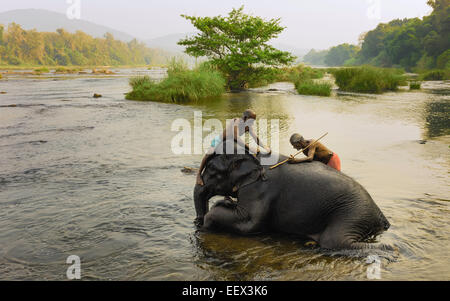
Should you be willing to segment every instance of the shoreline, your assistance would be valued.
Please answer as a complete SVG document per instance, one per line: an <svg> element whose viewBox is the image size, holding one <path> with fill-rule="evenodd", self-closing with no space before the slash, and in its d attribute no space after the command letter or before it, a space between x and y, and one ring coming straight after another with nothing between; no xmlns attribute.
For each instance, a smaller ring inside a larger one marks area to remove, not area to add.
<svg viewBox="0 0 450 301"><path fill-rule="evenodd" d="M60 68L63 69L78 69L76 70L84 69L82 70L89 69L122 69L143 68L164 68L164 65L127 65L111 66L95 65L79 66L75 65L71 66L64 66L56 65L58 66L34 65L19 66L7 65L0 65L0 71L17 70L28 70L43 69L45 68L49 70L55 70Z"/></svg>

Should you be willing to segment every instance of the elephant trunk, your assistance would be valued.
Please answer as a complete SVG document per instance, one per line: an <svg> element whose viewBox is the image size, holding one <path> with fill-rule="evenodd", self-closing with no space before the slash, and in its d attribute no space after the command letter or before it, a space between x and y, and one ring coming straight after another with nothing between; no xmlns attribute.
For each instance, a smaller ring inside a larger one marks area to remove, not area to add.
<svg viewBox="0 0 450 301"><path fill-rule="evenodd" d="M197 185L196 185L194 189L194 203L196 212L196 216L195 223L198 226L202 226L203 224L204 217L208 211L208 193L205 188L205 186Z"/></svg>

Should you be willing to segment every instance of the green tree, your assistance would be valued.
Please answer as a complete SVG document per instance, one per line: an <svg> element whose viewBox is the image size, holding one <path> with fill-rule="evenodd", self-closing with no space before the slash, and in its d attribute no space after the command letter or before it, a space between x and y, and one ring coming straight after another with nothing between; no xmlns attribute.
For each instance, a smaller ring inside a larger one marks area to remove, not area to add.
<svg viewBox="0 0 450 301"><path fill-rule="evenodd" d="M313 49L311 49L303 58L303 62L314 65L323 66L325 65L325 59L328 54L328 50L317 51Z"/></svg>
<svg viewBox="0 0 450 301"><path fill-rule="evenodd" d="M418 18L398 20L394 20L386 24L379 24L376 29L370 31L364 36L361 49L357 56L358 63L389 67L398 65L410 70L415 67L419 69L440 68L447 65L446 61L448 56L444 53L450 49L450 0L431 0L427 2L434 10L429 16L425 16L422 20Z"/></svg>
<svg viewBox="0 0 450 301"><path fill-rule="evenodd" d="M265 20L261 18L243 14L243 6L238 9L234 9L225 17L221 16L209 17L199 17L180 15L189 21L201 32L195 36L180 40L178 44L186 47L185 52L195 57L208 57L213 65L217 66L227 79L229 89L244 89L249 83L249 78L262 78L272 73L271 67L285 66L293 62L296 58L289 53L278 50L268 44L270 40L277 37L285 28L280 25L280 19Z"/></svg>
<svg viewBox="0 0 450 301"><path fill-rule="evenodd" d="M359 50L358 46L347 44L342 44L331 48L325 58L325 61L326 65L331 66L341 66L345 64L345 62L355 57Z"/></svg>
<svg viewBox="0 0 450 301"><path fill-rule="evenodd" d="M4 26L0 24L0 45L4 44L3 43L3 38Z"/></svg>
<svg viewBox="0 0 450 301"><path fill-rule="evenodd" d="M19 25L12 23L8 27L4 32L0 41L0 65L19 65L21 64L32 65L138 65L147 64L151 62L157 64L165 64L167 60L171 55L160 50L147 48L144 44L134 40L129 43L125 43L121 41L115 40L111 34L106 34L104 38L95 38L80 31L78 31L74 34L68 32L63 29L59 29L55 32L38 32L35 30L23 30ZM0 25L0 35L3 29Z"/></svg>

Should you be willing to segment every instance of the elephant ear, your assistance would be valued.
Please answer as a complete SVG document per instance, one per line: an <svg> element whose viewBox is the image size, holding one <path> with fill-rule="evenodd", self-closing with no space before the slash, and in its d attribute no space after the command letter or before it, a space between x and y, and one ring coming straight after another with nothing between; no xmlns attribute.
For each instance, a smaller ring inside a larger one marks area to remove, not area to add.
<svg viewBox="0 0 450 301"><path fill-rule="evenodd" d="M266 181L264 169L257 160L253 160L248 158L246 158L234 161L232 166L232 170L230 174L230 178L233 188L233 192L237 192L241 188L251 184L259 180Z"/></svg>

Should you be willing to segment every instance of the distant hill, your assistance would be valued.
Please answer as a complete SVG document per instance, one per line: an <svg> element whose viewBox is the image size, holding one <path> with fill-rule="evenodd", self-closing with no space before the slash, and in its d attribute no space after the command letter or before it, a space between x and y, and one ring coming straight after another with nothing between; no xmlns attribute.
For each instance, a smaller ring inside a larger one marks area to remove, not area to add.
<svg viewBox="0 0 450 301"><path fill-rule="evenodd" d="M0 13L0 24L7 26L8 24L13 22L20 25L25 30L35 29L40 32L54 32L59 28L64 28L67 32L75 33L78 29L94 37L103 37L107 33L111 33L114 37L116 39L127 42L131 41L134 37L126 33L87 21L81 20L71 20L67 18L65 14L63 14L51 11L39 9L20 9Z"/></svg>
<svg viewBox="0 0 450 301"><path fill-rule="evenodd" d="M144 40L144 41L148 47L154 48L158 48L173 52L180 53L184 52L185 47L177 45L177 42L183 39L187 36L195 35L197 33L193 32L189 32L191 33L186 33L172 34L155 38L151 39Z"/></svg>
<svg viewBox="0 0 450 301"><path fill-rule="evenodd" d="M299 48L298 48L295 46L288 44L280 43L274 42L276 43L271 43L273 47L283 51L287 51L296 56L297 58L296 62L300 62L304 56L308 53L309 49Z"/></svg>

